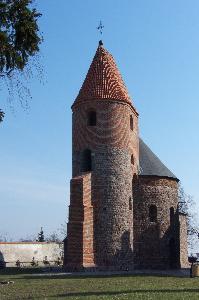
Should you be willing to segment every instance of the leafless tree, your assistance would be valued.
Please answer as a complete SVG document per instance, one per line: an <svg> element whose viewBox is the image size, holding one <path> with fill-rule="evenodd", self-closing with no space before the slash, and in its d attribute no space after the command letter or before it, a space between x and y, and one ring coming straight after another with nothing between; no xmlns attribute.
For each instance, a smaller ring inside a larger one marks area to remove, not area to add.
<svg viewBox="0 0 199 300"><path fill-rule="evenodd" d="M192 196L185 193L184 189L180 184L179 187L179 202L178 204L179 212L183 213L187 215L187 226L188 244L190 252L192 252L194 248L197 241L198 241L199 233L198 215L197 213L196 204Z"/></svg>

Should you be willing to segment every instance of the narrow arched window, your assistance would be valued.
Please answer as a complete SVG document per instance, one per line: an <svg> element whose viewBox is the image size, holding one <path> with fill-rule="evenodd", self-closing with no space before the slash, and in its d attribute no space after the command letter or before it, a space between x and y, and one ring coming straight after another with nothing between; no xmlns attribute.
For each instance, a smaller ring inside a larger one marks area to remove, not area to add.
<svg viewBox="0 0 199 300"><path fill-rule="evenodd" d="M133 117L134 116L130 115L130 128L133 132L134 126Z"/></svg>
<svg viewBox="0 0 199 300"><path fill-rule="evenodd" d="M132 210L132 199L133 198L129 197L129 210Z"/></svg>
<svg viewBox="0 0 199 300"><path fill-rule="evenodd" d="M134 165L134 157L132 153L131 158L131 164Z"/></svg>
<svg viewBox="0 0 199 300"><path fill-rule="evenodd" d="M87 125L90 126L96 126L96 120L97 122L96 117L96 111L89 111L88 114L87 119L88 117L87 121Z"/></svg>
<svg viewBox="0 0 199 300"><path fill-rule="evenodd" d="M157 222L157 207L155 205L151 205L149 208L149 218L150 222Z"/></svg>
<svg viewBox="0 0 199 300"><path fill-rule="evenodd" d="M85 149L82 154L82 160L81 167L81 171L84 172L92 171L92 163L91 150L87 149Z"/></svg>
<svg viewBox="0 0 199 300"><path fill-rule="evenodd" d="M170 224L173 224L174 220L174 207L171 207L170 210Z"/></svg>

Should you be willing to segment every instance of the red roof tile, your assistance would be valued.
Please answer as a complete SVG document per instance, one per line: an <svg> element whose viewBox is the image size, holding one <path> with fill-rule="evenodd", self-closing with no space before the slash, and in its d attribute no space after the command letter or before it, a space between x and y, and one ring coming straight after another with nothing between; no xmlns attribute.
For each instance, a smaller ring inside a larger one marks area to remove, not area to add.
<svg viewBox="0 0 199 300"><path fill-rule="evenodd" d="M126 87L124 83L120 73L112 56L102 45L99 45L96 52L85 79L83 84L75 101L74 104L78 103L82 101L95 99L100 100L107 99L112 100L116 100L130 103L131 105L131 100Z"/></svg>

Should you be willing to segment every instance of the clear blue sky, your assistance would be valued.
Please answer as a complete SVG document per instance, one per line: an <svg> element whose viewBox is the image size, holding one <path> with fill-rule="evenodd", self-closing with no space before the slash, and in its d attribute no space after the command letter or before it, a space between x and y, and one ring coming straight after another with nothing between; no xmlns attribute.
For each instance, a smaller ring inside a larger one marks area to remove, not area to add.
<svg viewBox="0 0 199 300"><path fill-rule="evenodd" d="M46 233L54 231L67 219L67 207L69 203L69 184L71 176L71 106L83 81L96 49L100 36L96 29L101 18L105 26L103 37L104 45L114 56L135 105L140 114L140 133L143 139L160 158L181 180L186 192L192 194L199 207L199 163L199 141L198 137L199 101L199 0L174 0L161 1L157 0L105 0L65 1L41 0L37 6L43 15L40 20L40 28L43 33L44 41L41 48L44 70L45 84L40 84L37 78L31 80L32 99L28 113L24 112L16 100L15 104L15 112L11 113L6 97L6 87L0 91L0 107L6 111L5 121L0 125L1 140L0 145L0 201L1 205L0 232L7 233L13 239L23 238L37 233L42 225Z"/></svg>

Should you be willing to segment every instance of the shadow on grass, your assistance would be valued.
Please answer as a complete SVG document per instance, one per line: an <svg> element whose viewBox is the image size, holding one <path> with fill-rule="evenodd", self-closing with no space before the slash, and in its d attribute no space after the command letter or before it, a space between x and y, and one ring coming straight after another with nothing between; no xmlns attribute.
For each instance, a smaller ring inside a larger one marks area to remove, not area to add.
<svg viewBox="0 0 199 300"><path fill-rule="evenodd" d="M88 275L84 274L80 275L68 274L61 274L57 273L56 275L53 274L51 275L43 273L39 275L37 274L30 276L32 275L27 274L27 276L22 276L18 278L21 279L29 279L33 280L37 279L41 280L58 279L63 279L67 280L76 279L101 279L106 278L104 279L114 278L118 278L141 277L161 277L166 278L164 277L175 278L183 278L180 276L167 275L161 274L163 275L155 274L107 274L103 275L99 274L95 275Z"/></svg>
<svg viewBox="0 0 199 300"><path fill-rule="evenodd" d="M40 268L41 267L35 268L22 268L10 267L8 268L7 268L0 270L0 276L3 275L18 275L23 274L21 275L30 274L38 274L43 273L43 269L42 267Z"/></svg>
<svg viewBox="0 0 199 300"><path fill-rule="evenodd" d="M114 291L107 291L97 292L99 291L93 292L74 292L68 293L58 294L54 296L48 296L49 298L54 297L79 297L84 296L82 297L91 296L110 296L126 294L137 294L156 293L186 293L184 292L191 293L199 293L199 288L194 288L196 289L146 289L138 290L140 289L132 290Z"/></svg>
<svg viewBox="0 0 199 300"><path fill-rule="evenodd" d="M151 273L139 272L141 273L122 273L112 274L108 272L106 273L102 272L102 274L98 273L97 274L93 273L66 273L64 269L54 270L51 268L35 267L37 268L6 268L2 270L0 270L0 276L4 275L11 276L19 275L20 276L16 279L37 279L41 280L42 279L46 280L51 279L84 279L107 278L113 278L122 277L126 278L131 277L157 277L162 278L160 277L166 278L164 277L171 278L189 278L189 275L182 275L175 273L177 274L171 274Z"/></svg>

